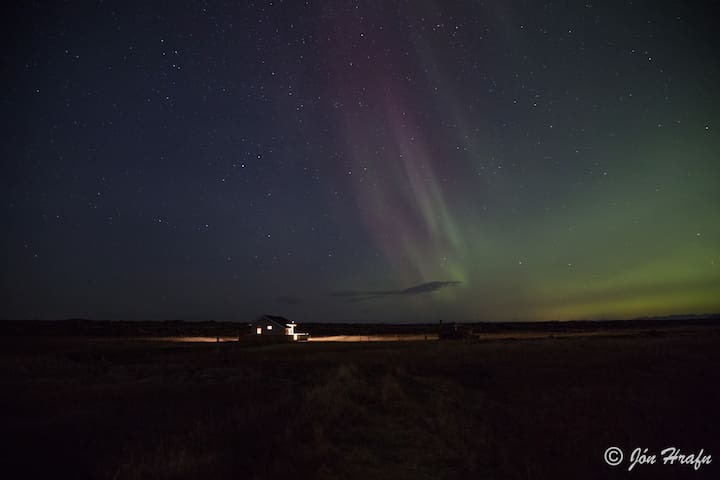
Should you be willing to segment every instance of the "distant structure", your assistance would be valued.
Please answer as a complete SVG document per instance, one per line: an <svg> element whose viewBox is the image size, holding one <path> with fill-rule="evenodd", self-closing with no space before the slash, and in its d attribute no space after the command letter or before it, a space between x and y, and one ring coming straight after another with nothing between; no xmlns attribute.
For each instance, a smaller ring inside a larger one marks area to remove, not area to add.
<svg viewBox="0 0 720 480"><path fill-rule="evenodd" d="M440 321L439 324L439 334L438 336L440 340L466 340L476 338L476 333L472 326L460 324L455 322L447 323Z"/></svg>
<svg viewBox="0 0 720 480"><path fill-rule="evenodd" d="M284 317L276 315L262 315L255 320L250 326L252 335L258 336L278 338L283 336L294 341L306 341L310 334L296 331L297 324L293 321L288 320Z"/></svg>

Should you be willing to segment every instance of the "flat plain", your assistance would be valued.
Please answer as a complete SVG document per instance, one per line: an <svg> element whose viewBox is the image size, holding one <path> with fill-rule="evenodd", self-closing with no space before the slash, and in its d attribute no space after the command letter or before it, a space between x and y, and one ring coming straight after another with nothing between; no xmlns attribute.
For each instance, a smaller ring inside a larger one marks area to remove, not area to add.
<svg viewBox="0 0 720 480"><path fill-rule="evenodd" d="M520 479L551 478L719 478L716 462L694 471L689 465L641 465L628 473L627 462L612 468L602 458L609 446L618 446L628 455L635 446L658 452L666 446L676 446L689 453L702 449L720 461L720 348L720 327L708 324L692 327L588 331L586 335L481 335L471 340L426 340L385 342L314 342L269 344L248 342L192 342L169 339L149 339L10 335L0 337L0 409L3 428L0 463L4 478L223 478L418 479L457 478Z"/></svg>

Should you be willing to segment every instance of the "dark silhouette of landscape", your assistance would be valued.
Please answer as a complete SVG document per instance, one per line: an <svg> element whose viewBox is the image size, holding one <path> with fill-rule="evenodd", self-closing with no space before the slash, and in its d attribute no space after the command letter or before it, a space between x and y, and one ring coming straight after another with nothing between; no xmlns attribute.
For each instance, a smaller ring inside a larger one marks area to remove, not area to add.
<svg viewBox="0 0 720 480"><path fill-rule="evenodd" d="M52 478L55 471L71 473L74 478L458 478L628 478L713 478L718 468L713 462L697 472L686 465L644 465L629 473L626 464L612 468L602 458L607 447L660 449L669 446L718 454L720 331L717 315L604 322L577 322L380 325L310 323L299 326L316 340L346 336L360 341L277 342L254 339L245 323L209 322L2 321L0 410L3 414L2 467L5 478ZM417 341L391 341L410 337Z"/></svg>

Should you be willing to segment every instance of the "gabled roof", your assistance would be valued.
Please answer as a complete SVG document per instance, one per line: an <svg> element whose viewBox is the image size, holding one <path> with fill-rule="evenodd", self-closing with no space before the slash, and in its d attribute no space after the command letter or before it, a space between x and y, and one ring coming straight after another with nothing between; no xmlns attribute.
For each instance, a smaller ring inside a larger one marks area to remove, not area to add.
<svg viewBox="0 0 720 480"><path fill-rule="evenodd" d="M254 323L262 320L266 320L284 328L287 324L294 323L286 318L278 315L262 315L256 319Z"/></svg>

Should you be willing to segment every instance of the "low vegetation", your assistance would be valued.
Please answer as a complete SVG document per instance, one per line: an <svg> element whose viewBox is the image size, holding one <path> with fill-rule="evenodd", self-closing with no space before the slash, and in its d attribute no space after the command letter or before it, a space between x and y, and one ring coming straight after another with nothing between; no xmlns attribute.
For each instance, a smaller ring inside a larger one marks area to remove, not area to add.
<svg viewBox="0 0 720 480"><path fill-rule="evenodd" d="M156 478L351 478L426 479L447 478L607 478L611 472L601 456L609 445L700 448L719 454L716 405L720 404L718 330L707 327L702 335L677 332L608 337L476 342L336 343L256 345L226 343L197 345L123 340L108 341L64 338L4 338L0 364L0 404L3 428L2 463L5 478L58 477L117 479ZM677 478L685 471L654 469L651 477Z"/></svg>

